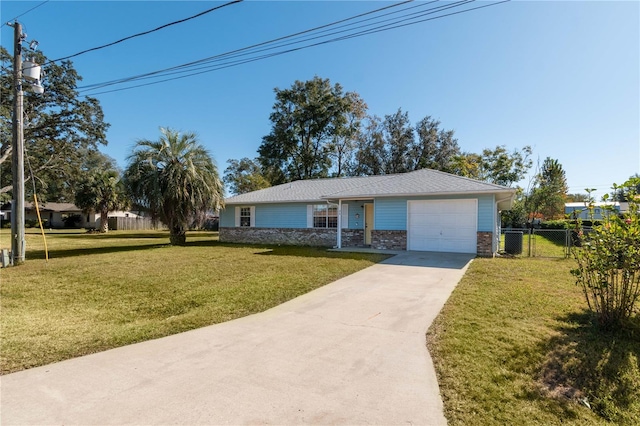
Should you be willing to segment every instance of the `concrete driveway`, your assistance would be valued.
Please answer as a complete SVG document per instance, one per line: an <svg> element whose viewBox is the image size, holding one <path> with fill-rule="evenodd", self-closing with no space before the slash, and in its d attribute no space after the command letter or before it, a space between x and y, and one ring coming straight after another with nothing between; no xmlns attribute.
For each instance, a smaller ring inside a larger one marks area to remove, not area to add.
<svg viewBox="0 0 640 426"><path fill-rule="evenodd" d="M414 252L406 252L262 313L221 324L3 376L1 380L1 424L190 424L410 424L435 425L446 424L434 369L425 342L425 333L465 271L473 255Z"/></svg>

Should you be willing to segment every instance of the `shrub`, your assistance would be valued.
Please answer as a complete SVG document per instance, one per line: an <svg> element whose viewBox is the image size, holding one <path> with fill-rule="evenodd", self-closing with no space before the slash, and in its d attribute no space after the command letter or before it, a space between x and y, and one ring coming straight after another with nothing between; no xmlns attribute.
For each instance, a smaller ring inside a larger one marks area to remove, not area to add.
<svg viewBox="0 0 640 426"><path fill-rule="evenodd" d="M606 329L622 328L626 325L633 314L640 296L640 221L638 199L634 189L640 179L634 178L619 187L614 184L614 188L625 188L632 192L629 198L629 211L622 215L617 215L611 207L611 214L607 215L600 225L595 225L589 234L584 234L581 228L576 229L582 245L573 251L578 267L570 272L577 278L577 284L582 287L588 306L595 314L599 325Z"/></svg>
<svg viewBox="0 0 640 426"><path fill-rule="evenodd" d="M543 221L540 225L541 229L566 229L570 226L569 222L565 219L561 219L559 220L551 220Z"/></svg>
<svg viewBox="0 0 640 426"><path fill-rule="evenodd" d="M64 226L66 228L75 228L79 227L79 226L82 221L82 216L73 214L63 218Z"/></svg>

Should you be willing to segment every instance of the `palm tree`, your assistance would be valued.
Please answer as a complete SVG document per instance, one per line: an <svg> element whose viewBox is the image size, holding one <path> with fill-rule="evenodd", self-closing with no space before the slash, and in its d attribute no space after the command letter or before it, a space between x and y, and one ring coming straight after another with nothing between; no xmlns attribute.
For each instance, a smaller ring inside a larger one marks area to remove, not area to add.
<svg viewBox="0 0 640 426"><path fill-rule="evenodd" d="M128 158L128 166L125 172L125 178L129 190L136 203L149 210L154 221L160 220L169 227L171 245L183 245L186 241L186 231L198 214L212 210L217 210L223 206L223 185L220 179L216 165L206 149L199 144L195 133L182 133L161 127L161 136L157 141L143 140L137 141L132 153Z"/></svg>
<svg viewBox="0 0 640 426"><path fill-rule="evenodd" d="M113 169L97 170L91 174L85 177L79 185L75 195L75 204L82 209L86 213L92 211L99 212L101 220L100 232L104 233L108 232L108 212L118 210L128 207L130 201L126 198L124 186L117 171Z"/></svg>

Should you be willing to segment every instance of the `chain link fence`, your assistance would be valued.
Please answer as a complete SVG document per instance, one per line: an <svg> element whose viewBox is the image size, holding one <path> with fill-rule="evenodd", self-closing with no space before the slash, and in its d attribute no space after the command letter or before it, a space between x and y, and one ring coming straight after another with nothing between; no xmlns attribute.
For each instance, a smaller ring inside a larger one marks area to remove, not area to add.
<svg viewBox="0 0 640 426"><path fill-rule="evenodd" d="M575 231L567 229L549 229L524 228L520 229L503 229L501 234L499 251L508 255L534 257L561 258L569 257L572 245L578 240L575 237Z"/></svg>

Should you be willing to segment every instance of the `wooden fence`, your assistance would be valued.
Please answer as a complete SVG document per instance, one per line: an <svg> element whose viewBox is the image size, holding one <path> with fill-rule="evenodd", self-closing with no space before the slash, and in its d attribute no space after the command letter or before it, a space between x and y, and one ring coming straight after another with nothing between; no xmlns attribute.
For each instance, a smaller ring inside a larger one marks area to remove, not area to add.
<svg viewBox="0 0 640 426"><path fill-rule="evenodd" d="M159 229L164 230L168 228L162 223L158 222L155 226L152 222L150 218L136 217L109 217L108 220L109 230L155 230Z"/></svg>

